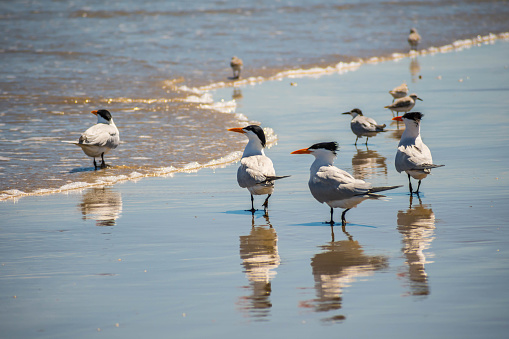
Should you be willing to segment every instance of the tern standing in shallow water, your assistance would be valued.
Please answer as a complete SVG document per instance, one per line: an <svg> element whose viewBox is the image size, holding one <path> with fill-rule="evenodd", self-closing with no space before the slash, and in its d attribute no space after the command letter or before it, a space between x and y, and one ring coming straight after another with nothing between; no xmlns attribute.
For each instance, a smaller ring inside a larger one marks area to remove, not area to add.
<svg viewBox="0 0 509 339"><path fill-rule="evenodd" d="M88 156L93 158L94 168L98 168L95 158L100 156L102 161L100 168L106 168L107 166L104 160L104 154L108 153L111 150L117 148L120 142L119 132L109 111L102 109L93 111L91 113L97 116L97 123L88 129L82 134L77 142L70 142L82 148L83 152Z"/></svg>
<svg viewBox="0 0 509 339"><path fill-rule="evenodd" d="M411 48L411 50L416 50L419 43L421 39L421 37L415 28L411 28L410 31L410 33L407 40Z"/></svg>
<svg viewBox="0 0 509 339"><path fill-rule="evenodd" d="M274 190L274 181L289 176L276 176L274 167L272 161L264 153L264 148L266 144L266 140L264 132L260 126L255 125L252 125L241 128L231 128L227 130L230 131L244 134L248 137L249 141L244 150L241 160L241 164L237 172L237 180L240 187L248 189L251 195L251 200L252 208L248 211L255 212L253 195L268 195L263 205L266 214L267 212L269 199Z"/></svg>
<svg viewBox="0 0 509 339"><path fill-rule="evenodd" d="M230 65L232 69L233 73L233 79L238 79L240 78L240 74L243 66L243 61L239 58L235 56L233 56L231 60Z"/></svg>
<svg viewBox="0 0 509 339"><path fill-rule="evenodd" d="M422 179L426 178L428 174L430 174L432 168L441 167L445 165L437 165L433 164L431 153L429 149L423 142L420 135L420 124L423 114L419 112L411 112L391 119L405 122L405 129L401 137L396 154L395 163L396 170L400 173L404 170L408 176L410 194L414 193L418 194ZM416 191L412 193L412 185L409 177L412 177L418 181L418 186Z"/></svg>
<svg viewBox="0 0 509 339"><path fill-rule="evenodd" d="M357 136L355 143L356 146L359 138L366 137L366 146L369 138L375 136L380 132L384 132L385 124L379 125L374 119L364 116L361 110L357 108L355 108L350 111L341 114L347 114L352 116L351 124L350 124L352 132Z"/></svg>
<svg viewBox="0 0 509 339"><path fill-rule="evenodd" d="M422 99L417 96L417 94L412 94L410 95L396 100L390 105L383 107L390 109L393 113L394 111L399 112L408 112L415 106L416 100L424 101Z"/></svg>
<svg viewBox="0 0 509 339"><path fill-rule="evenodd" d="M355 178L345 171L338 168L333 165L334 160L337 156L338 146L337 142L325 142L315 144L307 148L294 151L290 154L311 154L316 158L312 164L310 170L309 188L314 198L321 203L326 203L330 208L330 224L334 226L333 215L333 208L341 208L345 209L342 213L342 226L346 224L345 215L348 210L355 207L361 202L367 199L377 199L385 196L374 193L396 188L402 186L373 187L370 183Z"/></svg>
<svg viewBox="0 0 509 339"><path fill-rule="evenodd" d="M394 101L395 100L407 96L409 90L407 85L406 84L406 83L401 84L401 85L394 88L390 91L388 92L392 95L393 99L393 103Z"/></svg>

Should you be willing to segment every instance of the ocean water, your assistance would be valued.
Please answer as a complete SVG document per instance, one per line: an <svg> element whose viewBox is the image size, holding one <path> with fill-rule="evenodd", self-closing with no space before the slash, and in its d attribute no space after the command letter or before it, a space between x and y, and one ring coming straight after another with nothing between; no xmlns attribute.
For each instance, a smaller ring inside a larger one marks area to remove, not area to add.
<svg viewBox="0 0 509 339"><path fill-rule="evenodd" d="M85 189L76 189L57 194L36 194L19 199L6 199L0 203L0 336L11 338L87 338L98 336L113 338L194 338L327 337L370 338L500 338L507 334L509 238L508 221L509 188L508 117L509 42L482 34L481 39L428 47L417 55L405 56L404 46L397 54L366 59L364 63L311 64L311 68L280 70L274 75L247 77L231 84L227 67L221 79L187 86L196 102L205 97L212 106L225 107L235 98L234 125L243 119L257 120L276 134L266 152L273 161L278 174L292 176L277 182L266 218L261 210L251 216L249 194L235 181L237 165L233 163L188 174L169 169L150 178L118 182L117 168L94 172L79 164L69 175L89 175L95 180L111 180ZM376 185L405 185L378 201L366 201L348 212L346 229L322 223L329 218L329 208L313 199L307 186L312 157L289 153L317 142L337 140L341 147L335 165ZM394 156L402 128L391 121L392 114L382 107L392 102L388 90L404 82L423 99L415 108L423 113L422 138L432 151L434 162L445 165L423 180L420 197L408 195L406 175L395 172ZM370 139L367 147L362 138L355 147L349 117L339 114L357 106L367 115L388 126L389 131ZM241 134L224 132L234 152L246 143ZM190 163L186 167L191 171L204 166ZM259 208L264 198L256 196L254 205ZM91 161L79 154L76 161ZM132 161L121 157L110 161Z"/></svg>
<svg viewBox="0 0 509 339"><path fill-rule="evenodd" d="M283 77L299 70L320 69L334 72L339 65L409 52L406 38L410 27L418 27L423 38L420 48L427 50L450 44L458 40L480 37L495 39L497 34L509 31L507 20L509 9L504 1L349 1L338 3L334 1L150 1L4 1L0 3L0 30L2 34L0 52L0 190L4 199L35 193L50 193L155 175L166 175L183 170L193 170L238 159L242 143L227 133L226 128L247 122L251 117L234 113L236 101L213 102L207 89L234 85L228 63L232 55L240 56L245 62L241 82L258 82L276 76ZM105 156L112 168L93 172L92 161L79 148L61 142L75 139L96 121L89 112L101 108L110 110L120 131L121 146Z"/></svg>

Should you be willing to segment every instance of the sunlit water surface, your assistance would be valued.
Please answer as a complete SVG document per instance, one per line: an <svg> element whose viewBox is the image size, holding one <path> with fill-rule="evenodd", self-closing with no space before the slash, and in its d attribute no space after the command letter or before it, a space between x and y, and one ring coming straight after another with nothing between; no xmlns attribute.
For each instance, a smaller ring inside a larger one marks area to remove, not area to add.
<svg viewBox="0 0 509 339"><path fill-rule="evenodd" d="M204 338L336 337L441 338L501 338L507 334L509 235L507 228L509 197L508 115L509 43L500 41L490 45L363 66L351 71L313 78L294 78L213 90L212 95L217 102L237 96L236 111L273 128L279 139L266 153L273 159L278 174L293 175L278 182L270 204L268 217L243 211L250 206L248 191L238 187L235 178L237 165L166 177L158 177L60 194L28 197L1 202L0 274L2 334L7 337L82 338L104 335L110 338L169 337ZM312 156L290 155L291 151L322 141L338 140L341 147L336 165L376 185L406 185L389 193L384 201L366 201L347 213L347 228L327 226L329 208L315 201L306 187ZM422 124L423 141L430 147L435 163L445 164L422 182L420 197L408 195L406 175L395 172L393 160L402 129L390 121L392 114L382 107L392 102L388 90L404 82L423 99L415 108L425 114ZM356 146L347 116L339 114L355 107L388 126L390 130ZM234 134L231 140L243 144L242 136ZM255 205L260 207L263 200L256 196Z"/></svg>

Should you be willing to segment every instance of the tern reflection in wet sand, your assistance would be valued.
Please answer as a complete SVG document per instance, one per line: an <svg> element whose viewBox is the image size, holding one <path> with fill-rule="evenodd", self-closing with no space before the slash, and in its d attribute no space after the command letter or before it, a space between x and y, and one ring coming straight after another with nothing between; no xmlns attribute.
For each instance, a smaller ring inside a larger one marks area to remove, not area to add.
<svg viewBox="0 0 509 339"><path fill-rule="evenodd" d="M115 226L116 220L120 217L122 209L122 197L120 192L108 187L104 187L100 188L91 188L86 190L82 197L82 201L79 205L83 218L83 220L91 219L96 221L96 226Z"/></svg>
<svg viewBox="0 0 509 339"><path fill-rule="evenodd" d="M409 112L415 105L417 100L424 101L414 93L410 95L409 96L398 99L391 104L392 105L384 106L384 108L390 109L392 113L397 112Z"/></svg>
<svg viewBox="0 0 509 339"><path fill-rule="evenodd" d="M252 294L241 298L239 305L242 310L247 310L252 315L257 318L262 318L267 316L272 305L270 300L271 290L271 281L277 274L275 270L280 265L280 258L278 253L277 240L277 235L269 220L268 216L264 216L266 224L262 225L255 225L255 218L253 214L251 230L250 235L240 236L240 256L243 262L244 270L250 283L249 289L252 289Z"/></svg>
<svg viewBox="0 0 509 339"><path fill-rule="evenodd" d="M419 112L412 112L393 118L393 120L402 121L405 123L405 129L401 137L396 154L395 163L396 170L400 173L404 170L408 176L410 194L414 193L418 194L422 179L426 178L428 174L430 174L432 168L441 167L445 165L437 165L433 164L431 153L429 149L423 142L420 135L420 124L423 114ZM410 177L418 180L418 185L417 190L413 193Z"/></svg>
<svg viewBox="0 0 509 339"><path fill-rule="evenodd" d="M336 142L326 142L316 144L304 149L300 149L290 153L293 154L312 154L315 158L310 169L310 178L308 184L310 190L314 198L321 203L327 203L330 208L330 222L325 222L334 225L333 216L333 208L340 208L344 209L342 216L342 225L346 225L346 220L345 215L347 211L353 208L366 199L378 199L386 196L375 194L382 191L389 190L402 186L373 187L370 183L355 178L345 171L338 168L333 165L339 146Z"/></svg>
<svg viewBox="0 0 509 339"><path fill-rule="evenodd" d="M409 280L410 286L410 294L416 296L425 296L430 294L428 281L428 277L425 271L425 265L432 262L427 260L426 256L430 257L430 254L425 254L425 250L429 249L434 238L435 220L435 216L430 205L423 205L419 197L419 206L412 206L412 196L410 196L409 208L405 211L402 210L398 211L397 220L398 227L397 228L402 237L403 246L402 251L406 259L406 264L408 267L408 273L400 274Z"/></svg>
<svg viewBox="0 0 509 339"><path fill-rule="evenodd" d="M353 175L355 178L364 180L367 177L373 177L377 175L382 175L386 177L388 173L386 161L386 158L380 155L377 151L371 150L366 147L365 151L364 149L356 148L357 152L352 158L352 165Z"/></svg>
<svg viewBox="0 0 509 339"><path fill-rule="evenodd" d="M341 114L347 115L351 115L352 119L350 124L352 132L356 135L356 139L355 144L356 145L359 138L366 137L366 145L367 145L369 137L374 137L380 132L384 132L385 124L379 125L374 119L364 116L361 110L357 108L355 108L350 111Z"/></svg>
<svg viewBox="0 0 509 339"><path fill-rule="evenodd" d="M97 123L88 129L82 134L77 142L66 142L68 143L72 143L82 148L83 152L88 156L93 158L94 169L98 168L95 159L97 157L101 157L102 162L100 168L106 168L107 166L104 160L104 154L108 153L111 150L117 148L120 142L119 136L119 132L109 111L103 109L99 110L93 111L91 113L97 116Z"/></svg>
<svg viewBox="0 0 509 339"><path fill-rule="evenodd" d="M388 267L388 258L384 256L372 256L366 255L358 241L353 240L352 236L343 229L343 231L349 240L334 241L334 233L332 233L332 241L320 247L322 251L314 256L311 260L312 271L315 283L316 299L300 302L299 306L303 308L310 308L317 312L325 312L336 311L342 308L342 297L344 290L359 278L373 275L374 271L381 270ZM335 315L323 319L323 321L332 322L340 321L346 318L342 315Z"/></svg>
<svg viewBox="0 0 509 339"><path fill-rule="evenodd" d="M266 214L268 210L268 201L274 190L274 181L280 179L288 177L289 176L276 176L272 161L264 153L264 149L266 145L265 133L261 127L256 125L250 125L242 128L231 128L227 130L230 131L244 134L248 137L249 141L245 148L242 156L241 163L237 173L237 180L240 187L248 189L251 195L251 199L252 207L249 211L253 213L255 212L253 195L268 195L263 205Z"/></svg>

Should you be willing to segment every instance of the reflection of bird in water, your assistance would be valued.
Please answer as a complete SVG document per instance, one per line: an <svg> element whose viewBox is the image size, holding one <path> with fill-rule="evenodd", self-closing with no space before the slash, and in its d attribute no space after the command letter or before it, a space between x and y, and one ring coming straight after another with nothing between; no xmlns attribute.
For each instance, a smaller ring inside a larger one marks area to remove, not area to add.
<svg viewBox="0 0 509 339"><path fill-rule="evenodd" d="M334 235L332 232L332 241L321 247L322 252L315 255L311 260L312 271L315 282L316 299L301 302L300 307L312 309L317 312L327 312L341 309L342 305L342 295L345 288L350 286L359 277L371 276L373 272L388 267L388 258L381 256L370 256L365 254L359 242L354 240L343 228L343 232L347 235L348 240L334 241ZM343 320L345 316L337 315L323 319L326 321L332 321Z"/></svg>
<svg viewBox="0 0 509 339"><path fill-rule="evenodd" d="M406 83L401 84L401 85L394 88L390 91L388 92L392 95L393 99L393 103L395 99L398 99L407 96L408 92L408 87Z"/></svg>
<svg viewBox="0 0 509 339"><path fill-rule="evenodd" d="M412 82L416 82L417 79L420 71L420 65L418 60L417 57L412 57L410 63L409 69L412 77Z"/></svg>
<svg viewBox="0 0 509 339"><path fill-rule="evenodd" d="M243 66L243 61L239 58L235 56L233 56L231 60L230 65L232 69L233 73L233 79L237 79L240 78L240 74Z"/></svg>
<svg viewBox="0 0 509 339"><path fill-rule="evenodd" d="M352 132L357 136L355 143L356 146L359 138L366 137L366 145L367 145L369 137L374 137L380 132L384 132L385 124L379 125L374 119L364 116L361 110L357 108L355 108L350 111L341 114L347 114L352 116L351 125L350 123Z"/></svg>
<svg viewBox="0 0 509 339"><path fill-rule="evenodd" d="M97 226L115 226L115 220L119 218L122 210L122 200L121 193L108 187L103 187L101 188L93 188L87 189L82 198L82 201L79 205L84 220L91 219L96 221Z"/></svg>
<svg viewBox="0 0 509 339"><path fill-rule="evenodd" d="M408 274L403 274L409 278L411 294L420 296L429 295L428 277L425 271L425 264L431 263L426 258L425 250L429 249L430 245L434 238L435 220L435 216L430 205L423 205L419 197L419 206L412 206L412 196L410 196L410 207L405 211L399 210L397 217L398 230L402 237L403 244L402 251L406 259L406 263L408 266Z"/></svg>
<svg viewBox="0 0 509 339"><path fill-rule="evenodd" d="M234 100L239 100L243 98L242 91L240 88L235 88L233 89L232 98Z"/></svg>
<svg viewBox="0 0 509 339"><path fill-rule="evenodd" d="M240 256L243 261L244 271L250 283L252 294L241 299L241 308L245 310L249 310L254 317L266 317L272 305L270 300L271 288L271 281L276 274L275 269L280 265L280 258L278 252L276 231L272 226L267 215L264 216L267 224L256 226L253 214L252 221L252 226L250 234L245 236L240 236Z"/></svg>
<svg viewBox="0 0 509 339"><path fill-rule="evenodd" d="M380 173L387 177L387 171L386 158L380 155L377 151L371 150L366 147L365 150L357 148L357 152L352 158L352 165L353 173L354 177L364 180L367 177L373 177Z"/></svg>
<svg viewBox="0 0 509 339"><path fill-rule="evenodd" d="M416 50L419 43L421 39L421 37L417 31L417 29L415 28L411 28L410 33L407 40L411 48L411 50Z"/></svg>
<svg viewBox="0 0 509 339"><path fill-rule="evenodd" d="M333 165L339 146L336 142L325 142L315 144L307 148L294 151L290 154L312 154L315 159L310 168L310 178L308 184L311 193L315 199L321 203L326 203L330 208L330 224L334 226L333 215L333 208L344 208L341 218L343 227L346 223L345 215L348 210L353 208L366 199L378 199L385 196L375 193L383 191L390 190L402 186L396 186L374 187L369 183L355 178L347 172L338 168Z"/></svg>

